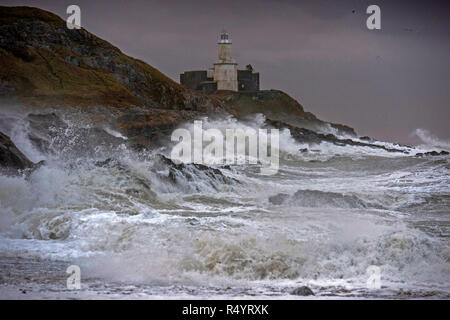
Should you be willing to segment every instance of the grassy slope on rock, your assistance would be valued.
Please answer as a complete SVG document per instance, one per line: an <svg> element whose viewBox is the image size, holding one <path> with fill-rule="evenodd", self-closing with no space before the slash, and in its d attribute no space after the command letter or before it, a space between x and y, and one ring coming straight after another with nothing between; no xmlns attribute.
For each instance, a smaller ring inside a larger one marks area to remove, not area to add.
<svg viewBox="0 0 450 320"><path fill-rule="evenodd" d="M263 114L267 119L279 121L289 124L289 125L314 129L329 124L317 118L314 114L305 111L302 105L297 101L282 91L276 90L265 90L258 92L234 92L228 91L218 92L214 94L216 98L224 102L225 108L232 114L239 118L247 118L257 113ZM354 134L354 130L348 126L330 123L331 126L343 133Z"/></svg>
<svg viewBox="0 0 450 320"><path fill-rule="evenodd" d="M13 95L31 104L80 105L97 105L114 106L143 105L166 109L179 109L188 108L191 101L187 101L186 95L201 105L206 98L183 87L142 61L134 59L124 54L117 48L83 29L70 31L66 26L66 22L56 15L38 8L22 7L0 7L0 84L12 89ZM88 65L85 61L94 61L102 58L106 65ZM67 62L68 56L80 62L76 64ZM89 48L85 53L73 49L77 48ZM130 80L130 74L136 78ZM117 79L125 79L125 83Z"/></svg>

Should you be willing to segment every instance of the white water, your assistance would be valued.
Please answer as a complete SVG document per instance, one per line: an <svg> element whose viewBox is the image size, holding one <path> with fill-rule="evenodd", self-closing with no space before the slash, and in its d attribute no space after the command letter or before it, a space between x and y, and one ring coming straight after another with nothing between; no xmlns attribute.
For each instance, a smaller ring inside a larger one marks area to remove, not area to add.
<svg viewBox="0 0 450 320"><path fill-rule="evenodd" d="M421 146L422 148L433 147L441 148L446 150L450 150L450 141L448 140L444 140L440 139L425 129L424 129L419 128L414 131L414 135L420 138L420 139L423 143Z"/></svg>
<svg viewBox="0 0 450 320"><path fill-rule="evenodd" d="M28 176L14 177L0 175L0 257L3 285L0 295L14 296L15 288L25 287L36 295L65 294L65 268L71 264L81 265L84 296L122 295L160 297L190 296L203 297L271 296L290 297L290 291L300 285L309 285L319 296L388 297L448 297L450 293L449 237L450 171L449 156L422 158L365 147L336 146L328 143L307 147L317 151L305 153L298 151L306 146L295 141L286 129L280 133L281 160L279 174L269 177L259 175L257 166L234 166L220 169L224 177L211 175L190 165L173 173L152 154L132 152L125 144L126 138L121 133L104 128L105 132L120 139L113 149L94 140L81 146L80 128L71 124L51 137L50 151L39 151L29 139L30 127L24 116L3 114L0 131L8 134L19 148L35 162L44 159L48 162ZM253 123L242 124L232 119L205 123L204 128L260 127L263 119L257 117ZM372 265L381 267L382 289L367 289L367 268ZM280 193L288 195L277 205L268 199ZM413 155L421 150L402 147ZM108 158L113 159L106 164L97 163ZM18 266L26 271L15 272ZM376 142L391 147L390 143Z"/></svg>

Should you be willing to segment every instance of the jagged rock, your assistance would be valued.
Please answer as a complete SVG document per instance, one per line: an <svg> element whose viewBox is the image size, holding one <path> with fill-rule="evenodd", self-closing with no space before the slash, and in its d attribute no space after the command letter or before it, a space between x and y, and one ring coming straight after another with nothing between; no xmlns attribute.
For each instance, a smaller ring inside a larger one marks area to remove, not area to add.
<svg viewBox="0 0 450 320"><path fill-rule="evenodd" d="M33 162L28 159L15 145L8 136L0 132L0 166L4 168L4 169L8 171L21 170L34 167Z"/></svg>
<svg viewBox="0 0 450 320"><path fill-rule="evenodd" d="M126 171L128 170L126 166L125 166L116 159L109 158L105 158L107 159L100 161L96 161L94 164L99 167L108 168L115 168L119 170Z"/></svg>
<svg viewBox="0 0 450 320"><path fill-rule="evenodd" d="M361 142L350 139L341 139L332 134L327 134L319 133L309 129L293 126L283 122L267 119L265 124L279 129L289 129L292 137L296 140L302 143L316 144L320 144L322 142L329 142L339 146L347 146L345 145L367 147L378 149L382 149L388 152L395 152L408 153L408 152L400 149L390 148L382 145L378 145L374 144Z"/></svg>
<svg viewBox="0 0 450 320"><path fill-rule="evenodd" d="M309 287L305 286L301 286L301 287L294 289L291 293L292 295L305 296L315 295L314 293Z"/></svg>
<svg viewBox="0 0 450 320"><path fill-rule="evenodd" d="M439 152L437 151L433 151L422 153L418 153L417 152L416 157L433 156L449 155L449 152L443 150Z"/></svg>
<svg viewBox="0 0 450 320"><path fill-rule="evenodd" d="M62 121L55 113L50 113L34 114L32 113L27 115L26 120L29 120L30 132L28 133L28 137L32 143L34 147L42 152L47 153L51 151L50 146L52 139L56 137L58 133L58 131L62 130L67 129L67 124Z"/></svg>
<svg viewBox="0 0 450 320"><path fill-rule="evenodd" d="M79 61L81 60L74 56L67 56L65 59L65 61L75 66L79 67L81 62Z"/></svg>
<svg viewBox="0 0 450 320"><path fill-rule="evenodd" d="M158 164L162 164L164 168L168 168L169 172L167 177L169 182L176 185L179 181L179 179L184 179L187 181L192 181L196 178L193 176L204 176L204 181L209 184L215 189L217 189L216 182L219 182L219 184L228 184L239 183L239 181L233 178L228 177L223 174L220 169L215 168L206 166L201 164L189 163L191 164L179 163L177 164L170 159L163 155L159 154L156 157L156 168L158 168Z"/></svg>

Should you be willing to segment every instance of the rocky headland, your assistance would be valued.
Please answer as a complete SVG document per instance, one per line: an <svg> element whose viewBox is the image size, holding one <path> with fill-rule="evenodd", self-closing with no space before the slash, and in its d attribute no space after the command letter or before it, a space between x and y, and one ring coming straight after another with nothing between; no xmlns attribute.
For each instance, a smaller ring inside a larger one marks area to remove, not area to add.
<svg viewBox="0 0 450 320"><path fill-rule="evenodd" d="M390 152L405 152L374 144L367 138L364 142L352 140L357 134L348 126L326 122L307 112L299 102L279 90L268 90L246 93L222 91L211 94L205 94L185 88L146 63L128 56L115 46L83 29L68 29L64 20L51 12L31 7L10 7L0 6L0 108L23 112L31 126L38 127L43 136L51 136L55 132L48 128L63 128L67 125L61 119L76 116L87 125L82 134L100 136L110 140L121 139L136 149L151 148L159 145L170 137L172 130L184 123L206 116L211 118L229 116L244 120L257 114L263 114L266 118L266 126L289 129L296 140L308 143L330 142L337 145L353 145L380 148ZM7 136L2 133L1 140L2 164L22 169L33 166L14 146ZM30 140L41 150L48 147L42 136L30 136ZM116 131L120 137L107 136L104 131L105 126ZM337 138L344 134L348 139Z"/></svg>

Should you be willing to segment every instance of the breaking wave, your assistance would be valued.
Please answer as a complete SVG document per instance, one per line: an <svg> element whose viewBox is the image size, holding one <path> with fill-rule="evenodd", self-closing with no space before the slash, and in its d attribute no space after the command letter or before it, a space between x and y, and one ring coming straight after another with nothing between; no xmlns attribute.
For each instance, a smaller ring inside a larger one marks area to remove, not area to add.
<svg viewBox="0 0 450 320"><path fill-rule="evenodd" d="M419 128L414 131L414 135L420 138L420 139L424 144L423 148L424 147L432 147L444 149L448 151L450 150L450 140L442 140L440 139L429 131L425 129L423 129Z"/></svg>

